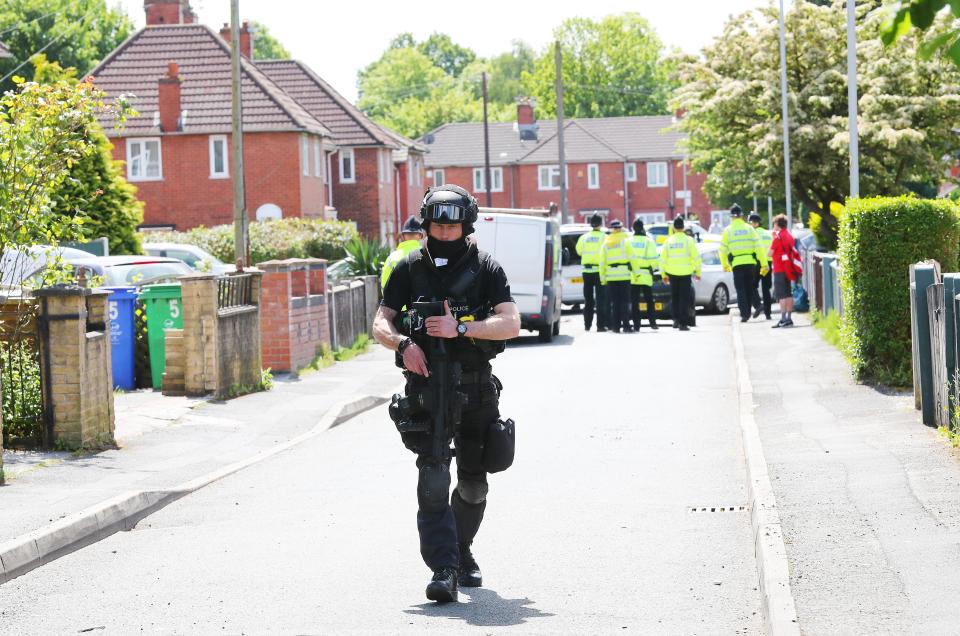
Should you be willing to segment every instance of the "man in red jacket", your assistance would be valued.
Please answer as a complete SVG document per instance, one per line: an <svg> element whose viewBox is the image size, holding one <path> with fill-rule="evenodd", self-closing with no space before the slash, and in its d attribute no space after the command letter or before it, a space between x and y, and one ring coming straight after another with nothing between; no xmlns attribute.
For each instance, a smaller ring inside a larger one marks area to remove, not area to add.
<svg viewBox="0 0 960 636"><path fill-rule="evenodd" d="M793 263L793 249L796 242L787 228L788 223L785 215L781 214L774 218L775 231L770 250L772 264L774 296L779 304L781 312L781 320L772 328L793 327L792 314L793 307L792 284L797 279Z"/></svg>

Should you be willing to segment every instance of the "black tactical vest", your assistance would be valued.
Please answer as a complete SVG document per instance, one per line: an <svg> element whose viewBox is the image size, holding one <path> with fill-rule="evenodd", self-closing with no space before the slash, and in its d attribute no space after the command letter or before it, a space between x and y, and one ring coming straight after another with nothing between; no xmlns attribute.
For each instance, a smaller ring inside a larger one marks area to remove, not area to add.
<svg viewBox="0 0 960 636"><path fill-rule="evenodd" d="M449 271L441 272L436 268L425 248L411 252L407 257L411 281L411 300L447 300L453 316L462 321L481 321L488 317L493 310L490 299L484 297L480 279L490 259L489 253L479 251L475 243L469 242L466 255L455 264L448 267ZM505 349L505 342L460 337L450 341L456 359L461 362L465 370L480 369Z"/></svg>

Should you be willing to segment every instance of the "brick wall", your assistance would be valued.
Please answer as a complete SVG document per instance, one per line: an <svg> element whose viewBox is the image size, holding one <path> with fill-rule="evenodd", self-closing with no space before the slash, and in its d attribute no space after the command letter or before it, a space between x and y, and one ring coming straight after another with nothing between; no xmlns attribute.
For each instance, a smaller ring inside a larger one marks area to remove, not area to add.
<svg viewBox="0 0 960 636"><path fill-rule="evenodd" d="M331 174L334 179L334 204L338 211L338 219L356 221L359 232L372 239L381 239L381 221L389 222L395 225L396 205L396 182L381 183L379 178L378 153L387 151L383 148L354 148L355 166L355 183L341 183L339 175L339 156L333 156Z"/></svg>
<svg viewBox="0 0 960 636"><path fill-rule="evenodd" d="M619 162L599 163L600 188L594 189L588 188L587 163L567 163L568 189L568 210L579 221L578 210L609 209L612 217L624 221L623 176L623 163ZM552 203L560 204L560 190L538 190L538 165L503 165L503 192L492 192L492 207L547 208ZM681 162L671 162L673 181L667 187L647 188L646 163L637 161L637 180L628 183L630 213L645 212L663 212L668 219L672 218L668 203L673 192L683 189L683 170ZM712 206L702 189L706 176L690 172L688 167L687 186L692 192L691 212L699 213L701 218L708 217ZM482 206L486 205L486 192L473 190L473 167L444 167L444 181L464 187L476 197ZM683 212L683 200L675 200L676 212Z"/></svg>
<svg viewBox="0 0 960 636"><path fill-rule="evenodd" d="M162 181L133 181L138 190L137 197L145 203L144 221L146 225L170 224L181 230L203 225L209 226L230 223L233 219L233 178L210 178L209 135L176 134L162 136L161 141ZM257 209L263 204L272 203L280 207L285 217L295 217L322 212L326 199L321 177L314 176L312 147L310 154L311 176L303 177L300 163L300 134L292 132L248 133L244 136L245 189L249 218L255 219ZM113 158L126 160L126 142L124 138L113 138Z"/></svg>
<svg viewBox="0 0 960 636"><path fill-rule="evenodd" d="M329 327L326 288L326 261L319 259L290 259L281 261L270 261L257 264L258 269L263 270L261 304L262 309L260 330L263 349L263 365L277 372L296 372L311 362L320 352L320 346L331 342Z"/></svg>

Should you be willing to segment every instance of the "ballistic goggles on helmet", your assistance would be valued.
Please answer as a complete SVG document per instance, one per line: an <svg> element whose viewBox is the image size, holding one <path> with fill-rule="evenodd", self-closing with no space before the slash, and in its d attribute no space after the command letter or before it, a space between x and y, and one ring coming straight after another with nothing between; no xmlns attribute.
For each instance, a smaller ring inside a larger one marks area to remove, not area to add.
<svg viewBox="0 0 960 636"><path fill-rule="evenodd" d="M435 203L427 205L424 217L424 221L435 222L441 224L455 224L464 223L467 217L468 211L467 209L459 205L448 203Z"/></svg>

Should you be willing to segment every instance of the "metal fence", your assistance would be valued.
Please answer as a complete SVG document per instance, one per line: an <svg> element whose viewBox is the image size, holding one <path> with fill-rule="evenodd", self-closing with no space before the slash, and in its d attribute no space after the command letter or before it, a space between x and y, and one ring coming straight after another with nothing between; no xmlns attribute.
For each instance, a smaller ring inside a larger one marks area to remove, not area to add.
<svg viewBox="0 0 960 636"><path fill-rule="evenodd" d="M960 274L952 273L941 274L939 264L933 260L912 265L910 269L910 298L912 353L915 407L922 412L923 422L930 426L950 426L956 429L958 415L957 408L960 390L958 383L958 345L960 341Z"/></svg>
<svg viewBox="0 0 960 636"><path fill-rule="evenodd" d="M252 295L253 283L251 274L231 274L217 279L218 285L218 309L221 310L252 305Z"/></svg>
<svg viewBox="0 0 960 636"><path fill-rule="evenodd" d="M333 287L328 294L328 305L331 346L334 350L351 346L361 334L371 335L373 319L376 313L379 300L379 290L376 276L363 276L346 284Z"/></svg>
<svg viewBox="0 0 960 636"><path fill-rule="evenodd" d="M40 338L37 315L37 305L35 300L18 298L0 298L0 384L2 391L3 442L5 447L35 447L44 444L44 420L41 363L40 356Z"/></svg>
<svg viewBox="0 0 960 636"><path fill-rule="evenodd" d="M838 311L842 317L844 311L840 280L842 268L837 254L812 251L807 251L803 256L803 283L810 299L810 307L814 308L824 316L833 311Z"/></svg>

